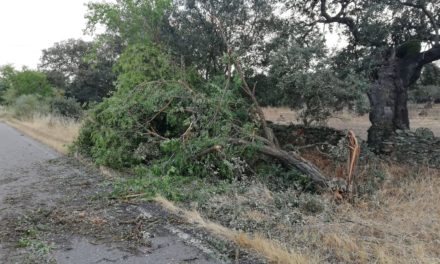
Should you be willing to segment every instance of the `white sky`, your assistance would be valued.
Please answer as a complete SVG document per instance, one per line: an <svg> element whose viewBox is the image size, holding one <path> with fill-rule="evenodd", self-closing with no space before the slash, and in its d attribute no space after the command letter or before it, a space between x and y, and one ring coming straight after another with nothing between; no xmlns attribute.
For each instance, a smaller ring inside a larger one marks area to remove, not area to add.
<svg viewBox="0 0 440 264"><path fill-rule="evenodd" d="M5 64L10 63L19 68L25 65L31 68L36 68L41 56L41 50L51 47L56 42L62 41L71 38L80 38L89 39L89 37L84 37L82 32L85 27L85 21L84 16L87 10L84 4L90 0L0 0L0 66Z"/></svg>

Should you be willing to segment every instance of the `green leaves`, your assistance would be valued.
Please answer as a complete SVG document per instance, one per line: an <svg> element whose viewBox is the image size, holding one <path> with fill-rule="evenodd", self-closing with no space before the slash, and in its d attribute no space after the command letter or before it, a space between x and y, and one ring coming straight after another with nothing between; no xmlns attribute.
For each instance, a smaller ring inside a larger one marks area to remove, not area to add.
<svg viewBox="0 0 440 264"><path fill-rule="evenodd" d="M367 86L365 81L358 75L349 72L340 77L337 72L334 71L325 64L330 59L326 57L326 50L323 42L316 42L313 46L304 47L293 40L286 49L281 50L272 57L273 66L270 72L270 76L277 81L278 93L283 94L284 97L281 103L299 111L299 119L306 125L310 125L313 123L323 124L335 111L340 111L345 107L360 111L360 108L354 109L358 102L364 99L363 94L366 90Z"/></svg>
<svg viewBox="0 0 440 264"><path fill-rule="evenodd" d="M6 91L4 91L3 98L8 104L14 103L17 98L23 95L31 95L40 96L44 98L48 98L54 96L54 91L47 79L46 75L42 72L24 69L23 71L7 71L8 73L4 75L2 82L4 83Z"/></svg>
<svg viewBox="0 0 440 264"><path fill-rule="evenodd" d="M180 77L178 71L170 62L170 58L166 55L158 48L155 45L146 43L147 44L134 44L127 47L120 57L115 67L116 72L119 73L117 83L118 89L123 89L130 90L142 83L146 82L177 79Z"/></svg>
<svg viewBox="0 0 440 264"><path fill-rule="evenodd" d="M94 33L98 25L106 27L106 34L123 39L124 43L128 44L141 43L151 43L158 39L160 31L160 27L164 14L171 6L172 0L145 0L141 1L131 0L117 0L116 3L89 3L86 18L88 22L86 31L90 33Z"/></svg>

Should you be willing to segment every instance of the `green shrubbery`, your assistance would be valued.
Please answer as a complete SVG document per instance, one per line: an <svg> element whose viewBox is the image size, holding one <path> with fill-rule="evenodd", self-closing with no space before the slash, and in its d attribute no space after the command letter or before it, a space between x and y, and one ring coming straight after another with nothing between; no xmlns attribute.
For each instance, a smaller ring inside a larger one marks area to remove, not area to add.
<svg viewBox="0 0 440 264"><path fill-rule="evenodd" d="M45 99L37 95L30 94L28 95L22 95L17 98L11 105L12 111L14 116L21 119L25 119L32 118L34 115L39 114L44 115L49 113L50 109L49 105Z"/></svg>
<svg viewBox="0 0 440 264"><path fill-rule="evenodd" d="M71 98L59 97L54 97L50 102L50 107L51 113L56 115L63 116L69 118L76 119L76 120L80 119L83 113L83 110L81 106L75 99Z"/></svg>
<svg viewBox="0 0 440 264"><path fill-rule="evenodd" d="M142 174L150 173L158 176L169 175L183 176L188 175L195 175L203 177L216 175L220 178L226 178L236 175L242 165L239 158L244 150L229 145L228 139L251 133L256 127L249 119L243 118L250 107L245 101L238 99L233 99L237 89L222 90L224 84L220 80L218 85L211 83L203 87L204 92L178 81L151 81L139 85L131 90L118 90L113 97L107 99L94 109L85 123L77 142L78 150L95 159L97 163L115 168L134 167ZM204 151L219 144L224 149L198 156Z"/></svg>
<svg viewBox="0 0 440 264"><path fill-rule="evenodd" d="M12 66L4 66L0 68L0 91L1 101L10 111L16 118L27 119L34 117L34 115L45 115L52 114L69 118L78 119L82 116L83 111L81 105L73 99L64 97L63 92L53 88L50 84L46 75L42 72L24 69L20 71L15 70Z"/></svg>
<svg viewBox="0 0 440 264"><path fill-rule="evenodd" d="M413 101L419 103L436 102L440 102L440 67L432 63L425 66L418 82L412 86L409 92L409 98Z"/></svg>

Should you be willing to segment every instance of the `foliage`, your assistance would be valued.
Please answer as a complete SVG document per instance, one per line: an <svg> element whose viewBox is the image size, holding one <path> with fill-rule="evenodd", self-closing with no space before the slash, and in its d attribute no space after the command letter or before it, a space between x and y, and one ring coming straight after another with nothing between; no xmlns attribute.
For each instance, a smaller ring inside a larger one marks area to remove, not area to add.
<svg viewBox="0 0 440 264"><path fill-rule="evenodd" d="M117 54L112 47L105 45L98 45L98 43L88 42L81 40L70 39L66 41L54 44L54 46L44 50L39 68L46 73L51 84L57 88L65 91L66 96L74 98L80 102L101 101L103 97L107 96L114 88L115 75L113 72L113 66L115 62Z"/></svg>
<svg viewBox="0 0 440 264"><path fill-rule="evenodd" d="M123 89L128 90L133 88L137 85L146 82L160 80L169 80L173 78L178 78L178 72L174 66L170 62L170 58L154 45L148 44L134 44L127 47L121 55L115 67L116 71L118 74L117 85L119 90Z"/></svg>
<svg viewBox="0 0 440 264"><path fill-rule="evenodd" d="M299 117L305 125L309 125L313 123L324 123L334 112L343 110L344 107L361 112L362 111L356 103L364 99L363 94L366 89L366 83L358 76L352 73L340 78L337 73L325 66L325 51L324 44L319 42L312 46L304 47L300 46L297 42L292 41L287 48L276 53L270 62L274 65L271 69L270 74L273 79L277 79L277 84L276 88L272 88L272 92L279 88L279 93L283 95L282 103L300 111Z"/></svg>
<svg viewBox="0 0 440 264"><path fill-rule="evenodd" d="M428 102L440 101L440 67L434 64L429 64L425 66L420 79L419 82L415 84L410 92L410 97L417 102L421 103Z"/></svg>
<svg viewBox="0 0 440 264"><path fill-rule="evenodd" d="M199 175L204 177L217 174L221 178L235 176L239 162L233 153L238 150L232 147L224 149L224 153L218 153L208 154L198 159L196 154L214 145L219 144L227 146L227 139L240 132L231 125L235 123L239 124L247 121L236 116L247 111L244 102L229 103L233 96L232 91L222 92L218 86L210 85L212 90L208 96L197 93L185 85L174 81L154 81L141 84L132 90L120 90L113 96L96 107L81 133L77 143L80 149L93 157L98 163L117 168L138 166L143 164L148 165L148 173L158 176L167 175ZM253 128L250 122L247 129Z"/></svg>
<svg viewBox="0 0 440 264"><path fill-rule="evenodd" d="M13 77L16 73L16 71L12 65L5 65L0 67L0 103L4 101L3 97L5 93L12 85L11 80L12 82L12 75Z"/></svg>
<svg viewBox="0 0 440 264"><path fill-rule="evenodd" d="M40 96L44 98L51 97L54 93L53 89L47 79L46 75L42 72L24 69L23 71L16 72L10 75L7 81L8 85L8 89L4 92L3 99L9 104L14 103L16 99L23 95L33 95Z"/></svg>
<svg viewBox="0 0 440 264"><path fill-rule="evenodd" d="M163 21L164 14L171 6L172 0L147 0L143 1L127 0L118 0L114 3L96 2L87 3L88 11L86 16L87 22L87 29L89 33L94 33L98 25L103 25L107 31L101 36L110 39L122 39L125 45L139 43L151 43L158 40L160 32L160 25Z"/></svg>
<svg viewBox="0 0 440 264"><path fill-rule="evenodd" d="M13 113L15 117L22 119L26 119L31 118L36 114L41 114L43 115L49 113L50 110L48 104L45 99L38 95L30 94L26 94L20 96L16 99L12 105Z"/></svg>
<svg viewBox="0 0 440 264"><path fill-rule="evenodd" d="M51 112L56 115L59 115L77 120L82 116L83 112L83 110L81 106L76 100L72 98L59 97L55 97L51 100L50 104Z"/></svg>
<svg viewBox="0 0 440 264"><path fill-rule="evenodd" d="M404 58L416 55L416 54L420 53L422 47L421 46L421 41L410 40L410 41L404 43L398 47L396 49L396 56L400 58Z"/></svg>

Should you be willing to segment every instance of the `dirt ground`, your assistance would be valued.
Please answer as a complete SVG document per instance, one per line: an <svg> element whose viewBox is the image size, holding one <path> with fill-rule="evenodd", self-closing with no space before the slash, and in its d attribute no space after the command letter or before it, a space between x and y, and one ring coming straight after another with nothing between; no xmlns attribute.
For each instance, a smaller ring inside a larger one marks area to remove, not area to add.
<svg viewBox="0 0 440 264"><path fill-rule="evenodd" d="M436 136L440 136L440 105L438 104L429 109L424 109L424 105L413 104L409 106L410 114L410 124L412 129L423 127L430 128ZM367 132L370 126L370 123L368 115L358 116L349 113L343 112L328 120L328 125L331 127L342 130L352 130L360 137L365 140L367 139ZM265 115L268 120L277 123L283 124L298 123L296 113L288 108L281 107L279 108L269 108L264 108ZM419 115L425 110L427 115Z"/></svg>
<svg viewBox="0 0 440 264"><path fill-rule="evenodd" d="M61 156L50 149L23 135L0 122L0 263L155 263L230 263L233 258L235 263L263 263L245 252L239 251L227 241L212 237L205 232L164 211L155 203L136 203L114 199L111 195L109 180L104 177L92 166L87 166L75 159Z"/></svg>

